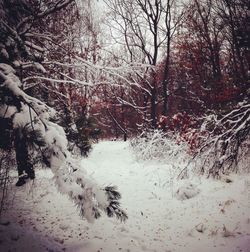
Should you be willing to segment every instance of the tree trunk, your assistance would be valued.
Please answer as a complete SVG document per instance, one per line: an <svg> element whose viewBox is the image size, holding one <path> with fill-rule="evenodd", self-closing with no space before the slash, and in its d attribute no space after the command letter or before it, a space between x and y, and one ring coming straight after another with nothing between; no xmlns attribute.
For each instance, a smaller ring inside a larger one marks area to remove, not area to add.
<svg viewBox="0 0 250 252"><path fill-rule="evenodd" d="M171 37L170 39L170 34L168 34L167 43L167 55L164 69L163 84L163 110L162 112L164 116L167 116L168 110L168 87L169 73L170 55L170 43Z"/></svg>
<svg viewBox="0 0 250 252"><path fill-rule="evenodd" d="M154 85L154 86L151 91L151 114L152 126L155 130L157 127L157 97L155 83ZM153 81L155 82L155 80Z"/></svg>
<svg viewBox="0 0 250 252"><path fill-rule="evenodd" d="M34 174L33 165L30 159L30 157L28 151L28 147L27 142L20 129L16 129L18 130L15 130L14 143L14 149L15 147L17 165L18 175L20 177L26 174L27 174L29 178L34 179Z"/></svg>

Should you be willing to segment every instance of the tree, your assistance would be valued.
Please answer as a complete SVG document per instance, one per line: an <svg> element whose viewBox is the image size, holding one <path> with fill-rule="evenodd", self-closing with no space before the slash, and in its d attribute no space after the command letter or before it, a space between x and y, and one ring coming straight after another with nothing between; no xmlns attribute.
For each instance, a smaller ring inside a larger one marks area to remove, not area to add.
<svg viewBox="0 0 250 252"><path fill-rule="evenodd" d="M223 10L227 13L229 12L221 7L224 6L221 1L212 1L208 0L198 1L193 0L186 4L185 22L182 23L182 28L179 32L178 37L174 45L174 53L172 59L172 63L176 66L170 70L172 75L169 85L169 94L170 114L175 113L177 108L192 114L200 115L209 110L214 110L220 113L224 111L225 113L234 107L237 103L243 99L246 91L248 80L243 78L244 74L239 74L240 65L238 59L234 65L232 46L231 45L233 40L228 21L222 14ZM248 69L246 49L241 49L241 58L244 62L244 70ZM242 1L241 9L238 4L238 11L243 13L247 16L245 12L246 7ZM244 40L247 40L247 32L243 32Z"/></svg>
<svg viewBox="0 0 250 252"><path fill-rule="evenodd" d="M214 6L211 0L201 1L194 0L190 5L187 20L188 25L191 33L195 36L194 38L197 42L197 46L199 46L200 52L199 52L202 56L203 61L201 65L203 68L200 72L201 79L201 83L204 82L203 84L204 88L210 89L214 89L220 85L220 81L222 77L221 68L221 49L224 41L223 40L222 31L223 27L220 19L216 19L216 15L213 10Z"/></svg>
<svg viewBox="0 0 250 252"><path fill-rule="evenodd" d="M52 20L48 26L44 26L43 23L54 18L54 16L64 18L58 13L66 11L68 15L73 14L76 9L75 1L71 0L46 1L28 0L10 1L0 1L0 9L1 15L0 24L1 28L0 47L1 54L5 56L0 58L0 121L8 121L3 129L10 132L7 143L15 149L17 162L20 171L26 171L26 176L23 172L23 181L27 176L34 180L34 164L35 160L51 168L55 176L55 180L59 191L67 195L76 204L80 211L81 216L85 217L90 221L101 216L101 210L111 217L115 216L121 220L125 220L127 216L125 212L121 210L119 204L120 194L115 187L109 186L102 188L93 181L87 177L85 170L79 167L79 161L73 158L67 148L68 142L63 128L56 123L56 112L42 101L30 95L24 91L24 82L31 84L31 80L34 80L37 73L40 73L39 83L44 75L46 76L46 65L42 62L52 59L60 59L54 50L53 43L53 38L61 37L51 33L47 33L46 27L50 30L54 29ZM55 71L49 71L49 75L53 75L53 80L61 82L60 77L64 75ZM11 137L14 137L14 146L12 144ZM1 147L7 147L1 143ZM44 77L45 80L51 79Z"/></svg>
<svg viewBox="0 0 250 252"><path fill-rule="evenodd" d="M243 90L244 93L248 87L247 82L249 80L249 76L248 72L250 68L249 53L250 47L249 49L250 39L249 35L250 17L250 9L249 2L245 0L240 1L238 0L231 1L227 0L223 0L221 1L216 1L216 11L218 16L222 21L224 27L223 34L228 42L229 62L230 68L232 72L232 78L236 86L240 86Z"/></svg>
<svg viewBox="0 0 250 252"><path fill-rule="evenodd" d="M172 16L177 1L172 0L166 1L159 0L153 1L148 0L144 1L140 0L133 1L115 0L106 0L105 2L110 9L113 16L113 27L118 35L119 39L120 33L123 38L122 40L118 39L115 41L125 46L129 55L128 60L133 61L140 62L144 64L148 64L148 68L146 68L144 73L139 82L142 86L141 94L144 99L144 105L146 109L149 102L150 106L150 117L152 128L157 128L158 106L160 101L159 86L157 80L156 72L155 68L161 56L162 55L166 54L165 68L164 73L164 80L161 84L163 87L163 113L167 114L167 89L168 75L170 60L170 50L172 38L181 19L181 15ZM144 118L145 122L148 118ZM166 47L166 53L164 50Z"/></svg>

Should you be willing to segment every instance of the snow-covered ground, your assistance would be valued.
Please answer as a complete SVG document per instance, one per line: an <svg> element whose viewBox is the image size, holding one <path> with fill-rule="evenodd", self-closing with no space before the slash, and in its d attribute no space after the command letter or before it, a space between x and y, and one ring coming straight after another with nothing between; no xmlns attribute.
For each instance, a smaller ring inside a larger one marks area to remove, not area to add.
<svg viewBox="0 0 250 252"><path fill-rule="evenodd" d="M79 217L77 210L66 197L58 193L53 181L51 170L38 170L34 184L30 183L19 189L14 186L9 199L9 209L2 217L0 225L0 251L36 251L105 252L123 251L128 252L150 251L165 252L170 251L201 252L210 251L227 252L250 251L250 176L236 175L230 175L231 183L209 179L193 177L185 181L178 181L172 177L178 172L171 167L178 167L178 163L174 165L164 162L156 161L136 161L136 160L127 142L99 142L89 157L81 162L91 175L100 183L104 185L118 185L119 190L122 194L122 206L127 211L129 218L126 223L121 223L115 219L104 216L91 224Z"/></svg>

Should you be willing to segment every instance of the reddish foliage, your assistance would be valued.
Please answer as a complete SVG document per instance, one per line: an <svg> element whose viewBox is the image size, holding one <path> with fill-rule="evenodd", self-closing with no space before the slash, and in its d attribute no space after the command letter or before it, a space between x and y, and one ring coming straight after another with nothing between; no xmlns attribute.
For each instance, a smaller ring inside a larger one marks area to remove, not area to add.
<svg viewBox="0 0 250 252"><path fill-rule="evenodd" d="M177 134L177 142L179 145L182 141L183 142L187 143L191 152L195 151L198 147L200 143L201 139L201 138L205 133L197 129L197 125L198 123L196 119L190 115L184 112L183 113L179 112L180 113L175 114L172 118L164 116L161 116L158 123L159 128L164 130L166 131L168 130Z"/></svg>

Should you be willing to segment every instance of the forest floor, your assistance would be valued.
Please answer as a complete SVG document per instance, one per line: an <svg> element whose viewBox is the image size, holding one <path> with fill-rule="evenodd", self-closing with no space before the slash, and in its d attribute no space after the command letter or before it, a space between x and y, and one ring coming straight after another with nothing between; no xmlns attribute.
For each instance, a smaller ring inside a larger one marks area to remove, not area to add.
<svg viewBox="0 0 250 252"><path fill-rule="evenodd" d="M137 161L128 144L130 143L105 141L94 145L94 149L88 158L83 160L83 164L94 179L103 185L117 185L122 195L122 206L127 212L129 218L124 224L115 219L104 216L91 224L79 217L77 209L66 197L58 193L53 180L53 176L50 170L37 170L35 183L30 182L20 188L13 186L9 193L8 210L4 213L0 222L0 251L23 251L27 252L48 251L93 252L113 252L120 251L131 252L150 251L165 252L169 251L186 252L206 251L227 252L250 252L250 175L230 175L231 183L194 176L186 180L177 180L173 178L175 172L172 165L158 160L150 161Z"/></svg>

